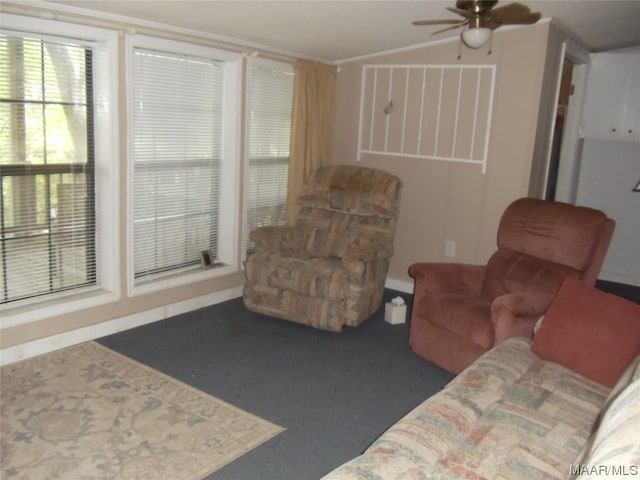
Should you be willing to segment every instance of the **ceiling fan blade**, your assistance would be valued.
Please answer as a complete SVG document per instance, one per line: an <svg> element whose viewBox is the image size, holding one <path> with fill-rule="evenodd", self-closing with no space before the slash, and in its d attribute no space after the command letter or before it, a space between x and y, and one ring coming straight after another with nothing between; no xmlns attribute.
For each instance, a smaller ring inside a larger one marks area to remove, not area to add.
<svg viewBox="0 0 640 480"><path fill-rule="evenodd" d="M472 12L458 8L452 7L446 7L447 9L448 10L452 12L460 15L467 18L469 18L474 15L473 14Z"/></svg>
<svg viewBox="0 0 640 480"><path fill-rule="evenodd" d="M446 31L452 30L463 27L469 23L468 21L462 21L464 22L459 22L459 24L454 26L442 29L432 33L432 35L434 35L442 33Z"/></svg>
<svg viewBox="0 0 640 480"><path fill-rule="evenodd" d="M502 25L527 25L535 23L540 19L540 14L536 12L532 12L525 15L519 17L507 18L501 18Z"/></svg>
<svg viewBox="0 0 640 480"><path fill-rule="evenodd" d="M492 9L488 14L488 20L492 23L497 23L498 25L515 24L532 24L537 22L541 17L540 13L532 12L526 5L516 2Z"/></svg>
<svg viewBox="0 0 640 480"><path fill-rule="evenodd" d="M533 24L537 22L541 17L540 13L533 12L527 15L515 18L505 19L501 19L501 25L514 24Z"/></svg>
<svg viewBox="0 0 640 480"><path fill-rule="evenodd" d="M506 25L518 25L533 24L537 22L540 18L540 13L531 13L521 17L516 17L505 19L495 16L490 13L483 18L483 25L494 30L501 26Z"/></svg>
<svg viewBox="0 0 640 480"><path fill-rule="evenodd" d="M465 20L457 19L443 19L441 20L421 20L413 21L412 24L418 26L430 25L449 24L459 24L465 22Z"/></svg>
<svg viewBox="0 0 640 480"><path fill-rule="evenodd" d="M524 15L531 12L529 7L521 3L517 2L513 2L508 4L491 9L491 13L500 14L504 16L515 16Z"/></svg>

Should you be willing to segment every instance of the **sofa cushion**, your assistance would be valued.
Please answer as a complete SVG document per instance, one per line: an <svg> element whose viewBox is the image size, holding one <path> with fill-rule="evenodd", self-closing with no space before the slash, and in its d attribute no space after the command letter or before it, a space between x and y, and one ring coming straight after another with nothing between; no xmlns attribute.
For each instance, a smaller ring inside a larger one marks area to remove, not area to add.
<svg viewBox="0 0 640 480"><path fill-rule="evenodd" d="M606 402L604 410L608 409L609 405L617 398L626 387L636 380L640 379L640 355L635 358L620 377L615 385L610 392Z"/></svg>
<svg viewBox="0 0 640 480"><path fill-rule="evenodd" d="M608 387L613 387L624 370L640 352L640 306L624 299L595 289L574 278L567 278L563 283L557 295L547 311L541 327L534 337L532 350L541 357L564 365Z"/></svg>
<svg viewBox="0 0 640 480"><path fill-rule="evenodd" d="M504 390L496 403L486 408L467 436L466 440L460 448L449 451L448 455L439 461L439 465L446 465L450 472L465 472L464 478L503 479L514 479L534 478L557 479L563 477L570 462L574 459L589 435L608 391L604 386L556 363L535 359L528 369ZM500 353L503 361L515 361L514 357L504 355L502 345L515 343L524 348L530 344L521 338L508 340L489 352ZM486 354L460 375L477 371L476 364L481 370L489 366L484 362L493 356Z"/></svg>
<svg viewBox="0 0 640 480"><path fill-rule="evenodd" d="M640 442L638 442L638 432L640 432L640 379L637 379L624 388L603 413L602 421L595 434L587 455L578 463L571 466L571 473L578 473L577 479L582 480L597 477L612 479L634 477L640 475Z"/></svg>
<svg viewBox="0 0 640 480"><path fill-rule="evenodd" d="M627 368L608 395L603 408L599 415L595 426L595 430L588 440L565 476L565 480L574 480L585 472L583 466L588 464L596 438L599 429L603 422L604 418L608 417L608 412L612 405L623 392L634 382L640 379L640 354Z"/></svg>

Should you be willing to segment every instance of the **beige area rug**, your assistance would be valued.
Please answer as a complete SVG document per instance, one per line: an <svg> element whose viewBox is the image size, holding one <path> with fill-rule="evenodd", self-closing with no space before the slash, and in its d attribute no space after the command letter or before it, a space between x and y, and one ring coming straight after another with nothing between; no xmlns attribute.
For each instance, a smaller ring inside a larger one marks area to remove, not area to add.
<svg viewBox="0 0 640 480"><path fill-rule="evenodd" d="M93 342L79 345L2 367L0 381L1 397L0 479L143 479L158 480L199 479L218 469L281 432L283 428L250 414Z"/></svg>

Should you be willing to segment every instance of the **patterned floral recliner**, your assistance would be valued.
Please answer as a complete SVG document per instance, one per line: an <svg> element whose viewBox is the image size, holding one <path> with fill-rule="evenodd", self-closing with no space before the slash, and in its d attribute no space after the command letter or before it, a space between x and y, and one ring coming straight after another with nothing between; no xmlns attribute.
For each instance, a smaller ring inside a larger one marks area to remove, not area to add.
<svg viewBox="0 0 640 480"><path fill-rule="evenodd" d="M253 311L330 331L341 331L344 325L357 326L378 309L382 301L385 280L393 247L401 186L401 182L397 177L377 169L346 165L333 165L319 168L307 181L298 199L299 211L295 225L257 228L250 233L250 237L256 244L255 252L247 258L245 267L246 279L243 295L244 304Z"/></svg>

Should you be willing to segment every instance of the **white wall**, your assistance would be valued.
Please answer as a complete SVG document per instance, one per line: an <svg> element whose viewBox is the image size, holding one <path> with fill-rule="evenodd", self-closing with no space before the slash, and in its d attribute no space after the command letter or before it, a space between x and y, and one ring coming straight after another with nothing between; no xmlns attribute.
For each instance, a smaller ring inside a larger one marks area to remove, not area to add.
<svg viewBox="0 0 640 480"><path fill-rule="evenodd" d="M616 228L599 279L640 286L640 193L632 191L640 179L640 89L637 84L640 79L640 48L592 54L588 68L581 124L582 141L576 195L576 204L598 208L616 221Z"/></svg>
<svg viewBox="0 0 640 480"><path fill-rule="evenodd" d="M632 192L633 188L640 179L640 142L584 139L576 202L577 204L601 209L610 217L616 220L616 229L599 278L632 285L640 286L640 192Z"/></svg>

